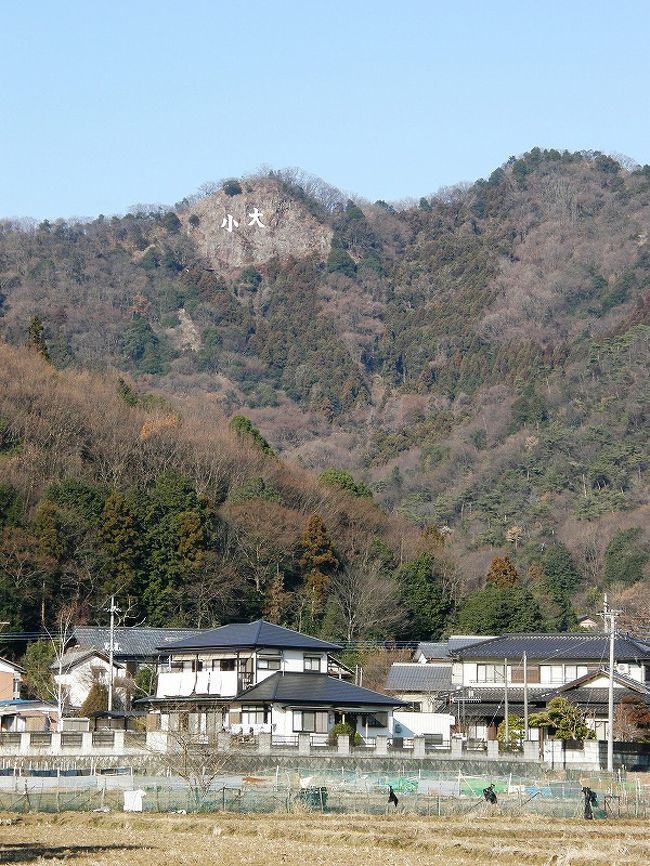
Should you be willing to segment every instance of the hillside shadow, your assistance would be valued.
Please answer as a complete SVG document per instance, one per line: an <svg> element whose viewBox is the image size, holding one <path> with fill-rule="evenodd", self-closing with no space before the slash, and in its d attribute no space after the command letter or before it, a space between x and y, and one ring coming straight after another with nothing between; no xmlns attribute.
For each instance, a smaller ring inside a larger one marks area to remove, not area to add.
<svg viewBox="0 0 650 866"><path fill-rule="evenodd" d="M50 846L27 843L0 844L0 864L7 863L18 863L31 862L41 858L60 859L69 859L81 856L128 850L141 850L141 846L133 845L110 844L102 845L72 845Z"/></svg>

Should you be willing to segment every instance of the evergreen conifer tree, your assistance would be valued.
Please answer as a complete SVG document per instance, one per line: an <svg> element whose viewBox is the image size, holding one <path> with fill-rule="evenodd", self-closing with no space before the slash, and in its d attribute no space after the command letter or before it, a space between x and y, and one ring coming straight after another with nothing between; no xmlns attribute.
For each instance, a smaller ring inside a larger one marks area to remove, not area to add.
<svg viewBox="0 0 650 866"><path fill-rule="evenodd" d="M38 352L46 361L50 362L50 356L46 340L44 334L44 326L40 317L36 314L30 321L27 331L26 347L30 348Z"/></svg>
<svg viewBox="0 0 650 866"><path fill-rule="evenodd" d="M318 514L314 514L309 519L301 539L302 555L299 564L306 573L305 582L305 588L309 598L312 618L320 613L331 574L337 568L339 564L323 520Z"/></svg>

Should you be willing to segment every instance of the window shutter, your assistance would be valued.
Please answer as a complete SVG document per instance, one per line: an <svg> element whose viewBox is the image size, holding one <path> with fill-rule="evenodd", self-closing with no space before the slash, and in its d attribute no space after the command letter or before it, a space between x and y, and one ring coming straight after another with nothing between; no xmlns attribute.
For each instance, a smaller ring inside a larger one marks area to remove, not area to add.
<svg viewBox="0 0 650 866"><path fill-rule="evenodd" d="M527 673L528 677L528 682L534 684L540 684L540 672L539 665L528 665Z"/></svg>

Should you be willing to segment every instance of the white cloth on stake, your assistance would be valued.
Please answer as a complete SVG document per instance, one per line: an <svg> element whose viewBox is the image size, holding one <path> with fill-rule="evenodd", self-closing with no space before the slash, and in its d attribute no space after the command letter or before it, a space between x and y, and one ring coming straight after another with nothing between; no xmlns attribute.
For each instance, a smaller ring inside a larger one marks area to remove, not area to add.
<svg viewBox="0 0 650 866"><path fill-rule="evenodd" d="M127 812L143 812L143 799L146 795L145 791L141 789L135 790L127 790L123 791L124 801L123 811Z"/></svg>

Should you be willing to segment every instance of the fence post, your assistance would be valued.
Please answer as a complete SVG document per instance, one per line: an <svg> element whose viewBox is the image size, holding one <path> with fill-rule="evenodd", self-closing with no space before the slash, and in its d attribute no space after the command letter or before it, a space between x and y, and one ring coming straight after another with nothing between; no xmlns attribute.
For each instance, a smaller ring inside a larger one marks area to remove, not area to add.
<svg viewBox="0 0 650 866"><path fill-rule="evenodd" d="M413 740L413 758L424 758L426 753L424 736L416 736Z"/></svg>
<svg viewBox="0 0 650 866"><path fill-rule="evenodd" d="M230 733L226 732L219 732L217 736L217 746L219 752L229 752L231 747L231 737Z"/></svg>
<svg viewBox="0 0 650 866"><path fill-rule="evenodd" d="M164 752L168 750L168 733L165 731L146 731L146 744L145 746L146 750L153 751Z"/></svg>
<svg viewBox="0 0 650 866"><path fill-rule="evenodd" d="M261 754L267 755L271 754L272 740L272 733L267 733L261 732L258 737L258 752Z"/></svg>
<svg viewBox="0 0 650 866"><path fill-rule="evenodd" d="M487 740L487 760L494 761L499 759L499 744L498 740Z"/></svg>
<svg viewBox="0 0 650 866"><path fill-rule="evenodd" d="M311 738L309 733L302 732L298 734L298 755L310 755L311 751Z"/></svg>
<svg viewBox="0 0 650 866"><path fill-rule="evenodd" d="M376 737L375 755L380 756L386 756L388 753L388 737L384 735Z"/></svg>
<svg viewBox="0 0 650 866"><path fill-rule="evenodd" d="M539 757L539 742L532 740L525 740L523 746L523 751L525 761L530 761L537 762Z"/></svg>
<svg viewBox="0 0 650 866"><path fill-rule="evenodd" d="M349 735L343 735L339 734L337 737L337 750L339 754L350 755L350 739Z"/></svg>

